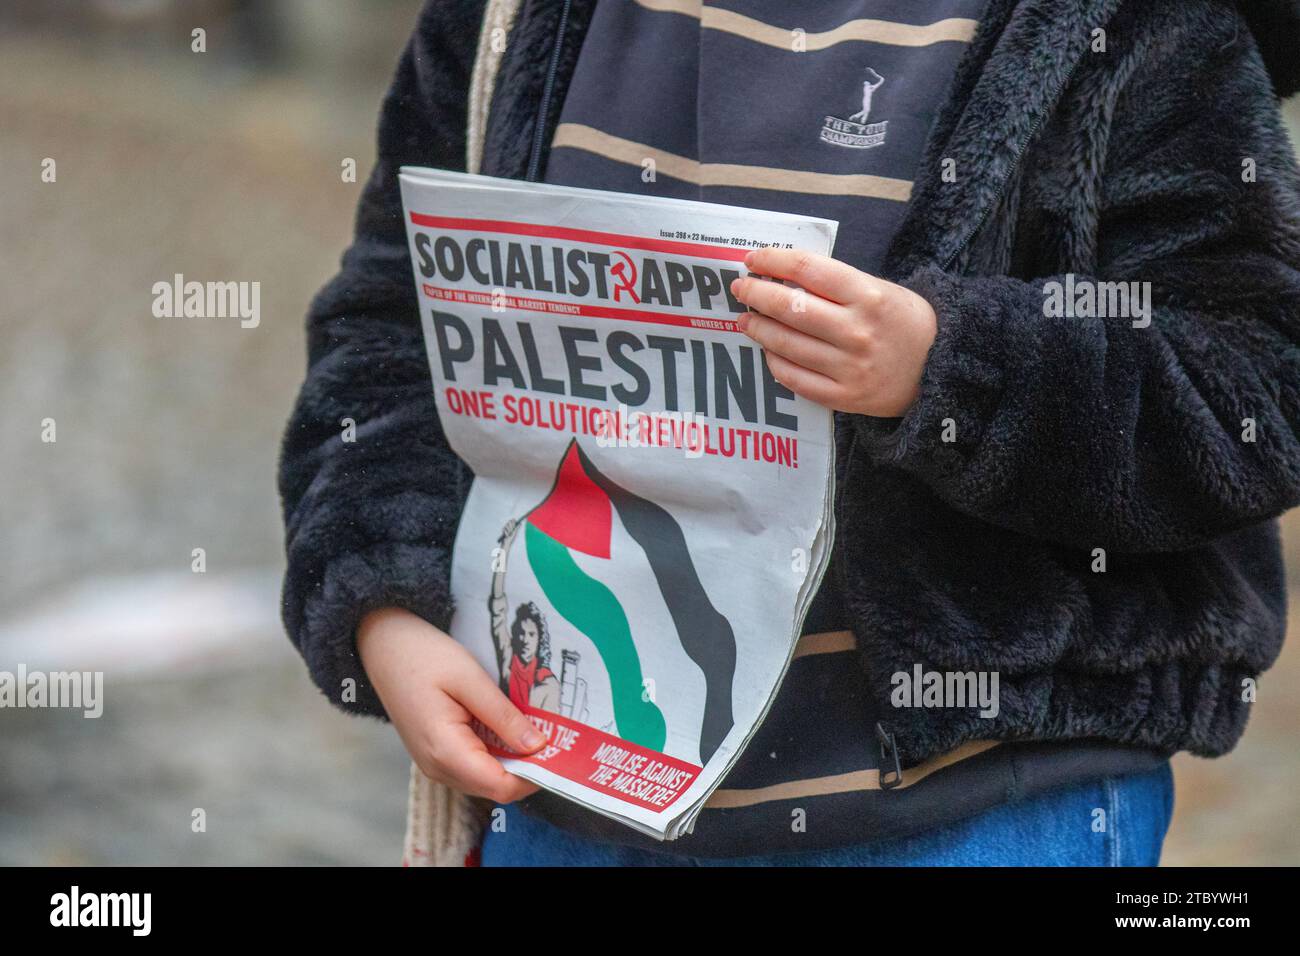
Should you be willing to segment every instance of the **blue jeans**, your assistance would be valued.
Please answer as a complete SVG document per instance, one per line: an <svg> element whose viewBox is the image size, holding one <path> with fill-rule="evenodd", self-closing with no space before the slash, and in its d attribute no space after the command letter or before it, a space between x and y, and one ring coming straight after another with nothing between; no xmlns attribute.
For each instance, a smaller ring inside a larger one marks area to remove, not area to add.
<svg viewBox="0 0 1300 956"><path fill-rule="evenodd" d="M1171 768L1167 762L1153 772L1106 778L994 808L954 824L907 838L872 842L827 850L725 859L694 858L598 842L575 836L515 809L506 808L504 831L488 830L482 849L482 866L1121 866L1153 866L1158 864L1162 843L1172 815L1174 791Z"/></svg>

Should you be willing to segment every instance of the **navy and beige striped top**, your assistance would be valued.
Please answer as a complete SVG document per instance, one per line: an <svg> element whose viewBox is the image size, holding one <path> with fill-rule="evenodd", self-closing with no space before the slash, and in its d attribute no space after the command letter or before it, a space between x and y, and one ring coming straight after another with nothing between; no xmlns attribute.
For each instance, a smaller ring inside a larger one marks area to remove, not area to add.
<svg viewBox="0 0 1300 956"><path fill-rule="evenodd" d="M555 136L546 177L550 182L740 205L836 219L841 223L835 257L868 272L877 269L905 208L926 139L958 61L969 42L985 0L830 0L801 4L756 0L603 0L597 5Z"/></svg>

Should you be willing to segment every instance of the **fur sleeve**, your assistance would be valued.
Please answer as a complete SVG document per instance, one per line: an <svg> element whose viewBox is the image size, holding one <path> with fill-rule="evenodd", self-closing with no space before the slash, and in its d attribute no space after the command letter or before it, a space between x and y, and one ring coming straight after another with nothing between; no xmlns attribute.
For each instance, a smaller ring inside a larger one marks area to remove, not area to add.
<svg viewBox="0 0 1300 956"><path fill-rule="evenodd" d="M938 334L924 372L920 399L900 423L858 418L859 435L877 462L903 468L920 478L956 509L1011 530L1077 547L1157 552L1185 548L1277 515L1300 499L1300 177L1257 46L1230 7L1206 2L1153 5L1142 32L1112 30L1113 43L1141 50L1135 69L1093 66L1092 83L1066 99L1049 128L1058 190L1078 209L1059 219L1022 209L1020 221L1038 227L1016 241L1048 248L1073 240L1086 254L1062 255L1058 261L1083 261L1087 274L1026 279L1003 276L961 276L928 266L905 281L937 310ZM1053 296L1103 282L1150 283L1151 317L1088 315L1085 301L1059 315ZM1107 144L1098 162L1078 160L1099 142Z"/></svg>

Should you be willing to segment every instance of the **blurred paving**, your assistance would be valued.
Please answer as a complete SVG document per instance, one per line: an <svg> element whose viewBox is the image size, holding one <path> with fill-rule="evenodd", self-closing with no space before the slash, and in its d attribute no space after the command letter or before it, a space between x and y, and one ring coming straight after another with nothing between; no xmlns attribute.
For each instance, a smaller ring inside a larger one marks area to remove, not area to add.
<svg viewBox="0 0 1300 956"><path fill-rule="evenodd" d="M323 55L268 73L156 50L116 52L86 41L0 37L0 303L0 439L6 451L0 459L0 667L92 659L106 670L106 712L98 721L58 711L5 711L0 717L0 863L394 863L399 855L407 764L395 735L377 722L345 719L314 690L275 621L281 538L273 478L277 442L303 368L302 312L346 245L359 185L340 182L340 160L355 157L362 182L370 166L375 112L393 62L410 21L411 2L358 5L384 14L335 21L308 13L358 4L285 2L310 27L289 32ZM1300 864L1300 646L1295 624L1283 661L1264 678L1255 717L1241 747L1222 761L1177 759L1178 807L1165 858L1170 864ZM262 282L260 327L240 330L237 320L159 320L150 315L151 286L177 272L189 278ZM390 54L340 66L354 34ZM1288 524L1290 567L1300 569L1300 518ZM208 574L189 575L191 548L206 548ZM39 183L40 161L57 159L58 183ZM45 417L57 419L57 444L38 441ZM194 808L207 811L207 833L189 830Z"/></svg>
<svg viewBox="0 0 1300 956"><path fill-rule="evenodd" d="M375 721L351 719L333 710L308 681L301 665L287 654L275 654L257 670L213 671L199 678L120 681L107 674L103 717L87 720L74 711L7 711L0 746L0 864L395 865L400 857L409 764L394 732ZM193 833L191 828L195 808L205 811L207 832Z"/></svg>
<svg viewBox="0 0 1300 956"><path fill-rule="evenodd" d="M376 110L410 23L412 2L400 0L372 18L371 33L385 29L383 64L310 64L254 74L222 60L126 49L79 41L8 35L0 37L0 239L5 256L0 273L0 437L7 451L0 459L0 668L92 665L106 670L106 714L96 721L66 711L0 712L0 863L395 863L399 858L408 763L389 727L338 715L315 689L277 624L281 531L273 478L278 439L305 365L302 314L347 244L356 198L372 161ZM261 281L261 325L241 330L236 320L157 319L151 314L152 286L179 271L189 278ZM206 549L207 574L190 575L191 549ZM38 181L42 158L57 161L57 183ZM340 162L355 157L360 183L341 181ZM41 420L56 419L58 442L40 443ZM195 807L207 811L207 833L189 830Z"/></svg>

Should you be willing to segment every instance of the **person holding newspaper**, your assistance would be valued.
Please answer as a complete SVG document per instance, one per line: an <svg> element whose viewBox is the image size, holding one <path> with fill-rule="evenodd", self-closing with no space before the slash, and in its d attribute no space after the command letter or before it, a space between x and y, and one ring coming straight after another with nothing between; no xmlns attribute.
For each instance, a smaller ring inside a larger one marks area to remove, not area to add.
<svg viewBox="0 0 1300 956"><path fill-rule="evenodd" d="M1284 0L838 0L805 10L763 0L566 0L552 4L443 0L427 3L382 110L377 165L359 204L356 241L309 313L309 371L286 433L279 475L287 533L284 623L325 695L345 710L389 718L424 777L439 782L440 844L416 846L406 862L480 860L485 864L1154 865L1172 812L1171 754L1225 755L1236 744L1283 637L1286 594L1275 518L1300 500L1300 173L1279 118L1278 98L1300 91L1300 8ZM491 674L450 636L450 549L472 477L448 446L432 402L396 174L406 164L648 195L702 200L837 219L835 258L782 249L755 250L728 291L748 308L738 321L779 384L836 412L836 536L830 564L771 712L689 835L661 844L508 774L474 729L481 723L516 753L536 752L546 741L514 703L546 686L542 623L514 639L504 592L492 591L500 670ZM946 699L953 675L972 675L994 694L977 702ZM504 806L505 828L481 826L490 805ZM357 420L357 442L339 441L339 417Z"/></svg>

